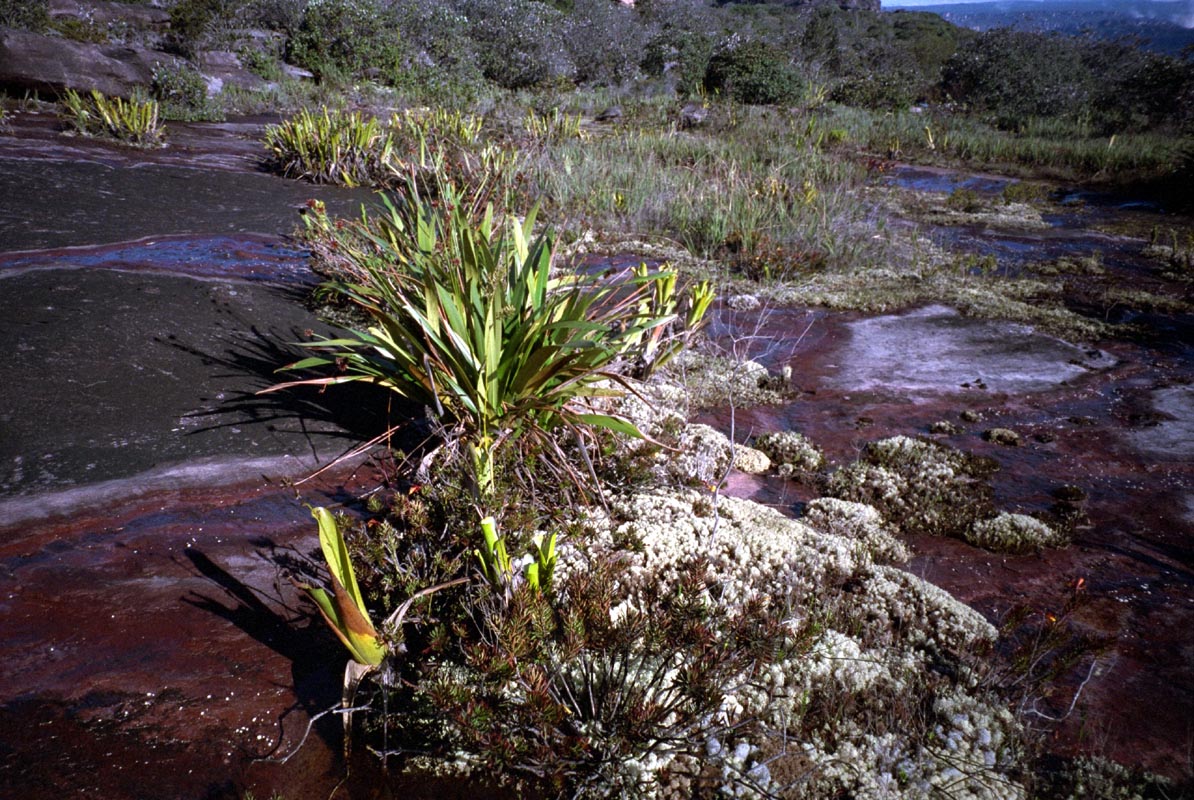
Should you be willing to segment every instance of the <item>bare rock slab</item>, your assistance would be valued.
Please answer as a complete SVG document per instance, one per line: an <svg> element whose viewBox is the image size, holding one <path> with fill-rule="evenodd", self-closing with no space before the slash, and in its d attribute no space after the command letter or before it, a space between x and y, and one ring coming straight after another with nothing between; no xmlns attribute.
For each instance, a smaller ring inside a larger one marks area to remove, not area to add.
<svg viewBox="0 0 1194 800"><path fill-rule="evenodd" d="M950 308L936 305L905 313L859 320L849 324L850 336L841 353L837 371L829 382L842 390L897 392L906 395L937 395L972 390L1016 394L1046 391L1113 365L1113 359L1101 351L1088 349L1035 332L1031 327L1015 323L970 319Z"/></svg>

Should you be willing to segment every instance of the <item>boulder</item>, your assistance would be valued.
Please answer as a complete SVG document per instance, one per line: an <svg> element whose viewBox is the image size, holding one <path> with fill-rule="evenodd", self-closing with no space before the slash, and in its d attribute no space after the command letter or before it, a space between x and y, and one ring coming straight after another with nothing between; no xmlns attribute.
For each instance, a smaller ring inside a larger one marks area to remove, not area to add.
<svg viewBox="0 0 1194 800"><path fill-rule="evenodd" d="M146 87L150 84L155 65L178 62L175 57L161 52L128 45L105 45L80 42L8 28L0 28L0 90L20 92L31 91L59 94L68 89L87 91L94 89L111 96L129 96L136 87Z"/></svg>
<svg viewBox="0 0 1194 800"><path fill-rule="evenodd" d="M679 121L680 127L684 129L698 127L704 123L708 115L708 109L701 104L697 103L688 103L680 110Z"/></svg>
<svg viewBox="0 0 1194 800"><path fill-rule="evenodd" d="M200 70L209 84L209 95L216 95L226 86L234 86L244 89L257 89L266 85L266 81L244 66L238 54L230 51L205 51L198 54L197 58Z"/></svg>

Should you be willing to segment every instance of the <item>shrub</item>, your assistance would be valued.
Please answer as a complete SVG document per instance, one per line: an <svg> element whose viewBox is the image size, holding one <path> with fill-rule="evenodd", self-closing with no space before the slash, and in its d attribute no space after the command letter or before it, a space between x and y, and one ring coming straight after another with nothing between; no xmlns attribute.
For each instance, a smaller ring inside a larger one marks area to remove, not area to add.
<svg viewBox="0 0 1194 800"><path fill-rule="evenodd" d="M709 7L696 0L675 0L671 2L640 4L641 13L647 21L646 27L650 34L641 59L642 69L649 75L665 78L683 95L696 94L703 88L708 65L716 46L715 32Z"/></svg>
<svg viewBox="0 0 1194 800"><path fill-rule="evenodd" d="M475 43L469 38L469 20L455 3L424 3L417 0L397 0L390 7L403 40L402 70L395 76L395 85L410 89L427 103L460 106L470 103L483 88L484 77L478 64Z"/></svg>
<svg viewBox="0 0 1194 800"><path fill-rule="evenodd" d="M170 26L166 41L168 49L190 58L199 51L205 48L221 24L233 18L238 10L237 5L230 0L180 0L170 8Z"/></svg>
<svg viewBox="0 0 1194 800"><path fill-rule="evenodd" d="M156 64L152 74L151 93L160 104L162 117L168 120L212 121L222 119L224 114L211 102L207 92L207 83L201 73L186 64Z"/></svg>
<svg viewBox="0 0 1194 800"><path fill-rule="evenodd" d="M637 20L634 10L608 0L577 0L567 20L567 34L564 42L569 58L576 68L575 79L580 84L596 86L616 86L627 83L637 77L643 50L647 40L647 31Z"/></svg>
<svg viewBox="0 0 1194 800"><path fill-rule="evenodd" d="M50 26L51 22L48 7L48 0L0 0L0 26L10 27L38 32L46 31Z"/></svg>
<svg viewBox="0 0 1194 800"><path fill-rule="evenodd" d="M1082 53L1076 41L1066 37L1006 29L996 29L982 33L971 42L961 47L945 66L942 81L946 92L955 100L966 104L976 111L988 114L1002 127L1016 129L1033 116L1077 116L1087 110L1093 86L1092 74L1082 59Z"/></svg>
<svg viewBox="0 0 1194 800"><path fill-rule="evenodd" d="M321 81L340 82L362 76L368 71L377 71L384 79L392 81L401 58L400 40L394 18L378 0L315 0L306 7L300 24L288 43L287 56L289 61L309 69Z"/></svg>
<svg viewBox="0 0 1194 800"><path fill-rule="evenodd" d="M468 22L468 32L477 56L477 62L485 77L502 87L510 89L528 88L561 80L570 80L576 70L568 58L564 35L565 27L563 14L549 5L533 0L463 0L459 9Z"/></svg>
<svg viewBox="0 0 1194 800"><path fill-rule="evenodd" d="M772 46L760 41L734 41L714 54L709 63L705 78L706 90L718 92L738 102L755 105L770 105L797 101L802 94L803 82L799 73L782 53Z"/></svg>

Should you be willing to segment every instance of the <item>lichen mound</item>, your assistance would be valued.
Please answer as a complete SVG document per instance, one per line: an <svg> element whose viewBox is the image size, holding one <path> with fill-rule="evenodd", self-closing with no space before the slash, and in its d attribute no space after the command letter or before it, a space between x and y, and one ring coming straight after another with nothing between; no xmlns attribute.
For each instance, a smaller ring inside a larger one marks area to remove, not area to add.
<svg viewBox="0 0 1194 800"><path fill-rule="evenodd" d="M1025 552L1050 547L1061 547L1068 543L1068 538L1061 532L1044 522L1028 515L1004 512L995 517L975 523L967 533L965 539L972 544L991 550L1005 552Z"/></svg>
<svg viewBox="0 0 1194 800"><path fill-rule="evenodd" d="M842 499L869 504L878 509L887 523L903 534L928 533L962 538L977 520L993 516L992 491L984 479L994 468L988 462L934 442L902 436L897 436L868 444L860 459L834 472L828 481L827 494Z"/></svg>
<svg viewBox="0 0 1194 800"><path fill-rule="evenodd" d="M822 467L825 460L823 452L803 435L795 431L782 431L762 434L755 440L756 447L768 455L781 474L788 475L814 473Z"/></svg>
<svg viewBox="0 0 1194 800"><path fill-rule="evenodd" d="M701 764L681 763L662 757L633 764L639 797L690 797L696 776L721 783L714 790L727 796L800 798L849 797L921 799L946 795L974 800L1018 800L1027 794L1014 778L1021 730L1009 712L980 689L981 654L996 638L996 630L978 613L913 574L876 562L906 554L885 529L877 511L861 504L823 498L802 522L747 500L711 497L702 491L637 494L611 502L609 510L591 510L583 543L562 546L557 568L562 580L616 554L624 606L610 613L633 614L644 597L682 590L685 570L699 556L709 597L728 613L762 615L783 622L789 644L775 661L724 685L717 722L722 733L706 741Z"/></svg>

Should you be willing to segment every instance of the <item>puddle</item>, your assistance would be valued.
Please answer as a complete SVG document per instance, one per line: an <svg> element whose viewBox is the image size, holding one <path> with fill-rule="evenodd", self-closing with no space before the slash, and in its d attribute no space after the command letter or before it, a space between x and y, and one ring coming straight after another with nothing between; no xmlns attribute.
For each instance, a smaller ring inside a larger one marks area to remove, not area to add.
<svg viewBox="0 0 1194 800"><path fill-rule="evenodd" d="M897 164L884 174L883 182L888 185L917 191L949 194L960 189L972 191L984 195L998 195L1009 185L1019 181L1001 176L973 174L938 168Z"/></svg>
<svg viewBox="0 0 1194 800"><path fill-rule="evenodd" d="M307 252L294 244L275 237L245 234L238 235L154 237L111 245L78 247L15 253L0 253L0 280L38 270L98 269L186 276L193 278L310 285L318 281L307 265Z"/></svg>
<svg viewBox="0 0 1194 800"><path fill-rule="evenodd" d="M1151 398L1152 408L1160 418L1147 428L1129 431L1126 435L1135 447L1153 457L1166 460L1194 462L1194 386L1176 386L1155 391Z"/></svg>
<svg viewBox="0 0 1194 800"><path fill-rule="evenodd" d="M1106 353L1088 350L1035 332L1028 326L967 318L944 306L932 306L909 313L862 319L849 323L850 338L838 357L838 369L829 384L842 390L887 391L916 395L951 393L975 389L995 393L1026 393L1046 390L1081 378L1114 363Z"/></svg>
<svg viewBox="0 0 1194 800"><path fill-rule="evenodd" d="M187 168L153 163L115 166L96 162L0 158L0 252L101 244L180 234L252 233L289 235L300 225L299 212L310 198L321 198L334 214L355 215L362 204L371 202L371 192L306 184L261 173Z"/></svg>

